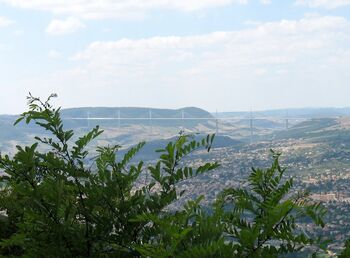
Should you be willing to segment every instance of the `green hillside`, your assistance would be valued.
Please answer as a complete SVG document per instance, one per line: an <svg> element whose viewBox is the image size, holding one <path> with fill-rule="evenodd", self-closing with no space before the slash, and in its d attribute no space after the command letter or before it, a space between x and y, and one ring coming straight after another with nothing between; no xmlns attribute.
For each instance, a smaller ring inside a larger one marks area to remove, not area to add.
<svg viewBox="0 0 350 258"><path fill-rule="evenodd" d="M94 119L89 122L90 126L96 125L109 126L142 125L176 126L193 127L200 123L208 126L209 125L208 121L199 119L200 120L185 120L188 118L213 118L213 116L208 112L202 109L194 107L189 107L178 109L162 109L150 108L128 107L84 107L80 108L76 108L66 109L61 112L66 125L73 128L77 127L86 126L88 124L86 120L74 120L77 118L85 118L89 117ZM120 122L117 118L121 118ZM135 121L131 119L135 117ZM151 116L153 120L150 121ZM101 119L106 118L108 119Z"/></svg>

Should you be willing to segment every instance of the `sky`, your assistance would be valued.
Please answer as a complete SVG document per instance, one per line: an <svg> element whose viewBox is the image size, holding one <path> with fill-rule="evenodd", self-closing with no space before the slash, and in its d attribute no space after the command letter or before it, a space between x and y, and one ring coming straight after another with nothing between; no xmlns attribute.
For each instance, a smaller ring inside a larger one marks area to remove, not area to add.
<svg viewBox="0 0 350 258"><path fill-rule="evenodd" d="M86 106L129 106L164 108L179 108L187 106L195 106L211 111L231 111L310 107L350 107L350 0L0 0L0 114L16 114L26 111L26 97L29 93L44 98L53 93L59 94L54 104L64 108Z"/></svg>

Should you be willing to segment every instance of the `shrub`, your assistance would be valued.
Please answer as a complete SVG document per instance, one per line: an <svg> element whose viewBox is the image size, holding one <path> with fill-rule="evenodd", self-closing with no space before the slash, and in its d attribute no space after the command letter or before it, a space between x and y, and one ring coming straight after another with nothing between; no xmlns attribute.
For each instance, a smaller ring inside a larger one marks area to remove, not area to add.
<svg viewBox="0 0 350 258"><path fill-rule="evenodd" d="M35 137L36 142L30 146L24 147L17 146L17 153L12 157L0 154L0 168L5 173L0 176L0 211L4 214L0 215L0 254L4 256L45 257L275 257L295 252L306 246L320 243L298 229L298 221L308 219L317 225L324 226L322 218L325 211L322 206L309 200L307 192L292 193L293 179L284 179L284 171L279 164L279 154L273 153L273 165L267 169L253 169L248 179L248 184L246 188L224 190L210 207L202 207L200 203L203 197L187 202L182 209L171 211L166 208L184 195L176 187L179 182L217 168L218 163L206 163L197 167L187 166L183 159L201 147L210 152L214 137L210 135L200 141L193 140L190 136L181 134L175 142L169 142L164 149L158 150L160 154L159 160L153 165L146 166L142 161L134 165L132 159L145 144L141 143L132 148L121 158L118 154L119 146L97 147L95 158L89 163L88 144L101 134L102 130L97 127L74 141L74 131L64 129L59 109L52 107L49 100L56 95L52 95L44 102L29 95L29 111L22 114L16 123L23 120L27 123L33 122L51 133L52 137ZM141 184L139 183L144 173L149 173L150 179Z"/></svg>
<svg viewBox="0 0 350 258"><path fill-rule="evenodd" d="M17 152L12 159L8 155L0 156L0 167L5 173L0 180L6 186L1 189L0 210L6 212L6 221L2 223L0 251L3 255L22 255L28 257L70 257L132 257L141 255L134 246L149 241L151 236L144 234L144 229L148 222L132 220L141 214L151 214L157 217L171 203L184 193L178 193L176 186L178 182L216 168L218 163L207 163L196 168L184 166L180 166L181 159L202 146L209 151L214 137L209 136L200 142L192 141L185 135L180 135L176 142L170 143L161 152L160 160L153 166L145 167L144 163L130 164L131 160L145 143L138 144L118 160L118 146L97 147L97 155L93 164L87 165L88 152L85 147L103 132L97 126L88 133L72 143L73 131L64 129L59 109L55 109L50 105L51 95L46 102L32 96L29 97L29 111L22 114L17 123L24 119L27 124L32 121L50 132L54 137L35 137L37 142L30 146L23 148L17 145ZM136 183L147 169L153 179L144 185L136 186ZM50 150L43 152L38 150L39 144L49 146Z"/></svg>
<svg viewBox="0 0 350 258"><path fill-rule="evenodd" d="M151 257L267 257L279 257L289 254L294 254L304 248L310 246L319 251L319 247L325 248L325 244L318 239L314 239L303 232L298 223L307 220L323 227L324 223L322 218L326 210L318 203L312 202L308 197L308 191L301 191L294 194L291 192L293 185L293 179L283 179L285 169L281 168L279 161L280 154L273 153L273 162L271 167L267 169L253 169L248 178L248 187L239 189L231 188L223 191L212 206L210 212L200 206L200 199L188 203L184 209L173 214L167 214L160 218L156 216L147 215L139 216L144 221L152 221L152 227L150 231L152 241L137 248L144 256Z"/></svg>

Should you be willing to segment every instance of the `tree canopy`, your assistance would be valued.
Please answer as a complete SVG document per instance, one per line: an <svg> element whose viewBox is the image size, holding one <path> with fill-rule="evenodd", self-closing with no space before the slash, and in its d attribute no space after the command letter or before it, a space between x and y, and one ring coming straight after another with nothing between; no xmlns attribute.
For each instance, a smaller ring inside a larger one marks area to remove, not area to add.
<svg viewBox="0 0 350 258"><path fill-rule="evenodd" d="M183 133L173 142L169 142L164 148L159 150L159 160L149 166L141 162L136 163L131 160L146 143L141 142L122 156L118 155L119 146L98 146L92 158L86 147L103 132L98 126L81 137L76 137L74 130L65 130L60 114L60 108L56 109L49 103L54 94L44 101L30 95L28 99L29 103L29 110L23 113L16 122L34 123L48 131L51 136L43 137L35 137L35 143L25 147L18 146L15 156L0 155L0 168L3 172L0 177L0 252L1 256L40 257L275 257L297 252L307 246L313 246L316 251L324 247L320 241L307 235L300 226L299 221L310 220L318 226L324 227L323 216L325 211L321 204L310 201L307 191L292 192L293 180L284 176L285 169L279 165L279 153L272 153L273 162L269 169L252 169L246 187L225 189L209 207L202 207L201 202L204 197L189 201L179 210L170 210L168 206L178 200L185 192L178 189L178 183L204 173L209 173L220 166L217 162L202 163L197 166L191 166L183 159L202 147L210 152L215 135L209 135L199 141ZM143 181L145 173L150 177Z"/></svg>

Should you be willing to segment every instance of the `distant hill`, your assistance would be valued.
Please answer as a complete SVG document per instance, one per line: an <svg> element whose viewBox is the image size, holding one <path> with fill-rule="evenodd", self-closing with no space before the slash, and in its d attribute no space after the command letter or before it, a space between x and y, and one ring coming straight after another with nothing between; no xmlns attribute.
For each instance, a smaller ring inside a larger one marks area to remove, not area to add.
<svg viewBox="0 0 350 258"><path fill-rule="evenodd" d="M81 107L61 110L65 127L74 129L78 136L86 132L94 126L99 125L106 131L99 139L99 144L121 144L126 147L143 140L149 141L143 152L153 153L155 149L162 147L170 139L162 140L177 134L182 128L187 132L207 133L216 131L216 123L212 120L187 120L181 118L215 118L212 114L200 108L192 107L177 109L166 109L123 107ZM289 129L286 130L285 116L287 110L277 110L254 112L253 129L253 141L293 139L308 139L314 141L328 141L335 143L350 142L350 108L307 108L303 109L288 109L289 117L301 117L289 122ZM215 143L215 147L237 146L241 143L232 139L233 138L250 143L250 112L230 112L228 113L219 113L219 117L237 117L232 121L220 121L218 128L219 132L232 137L218 136ZM33 141L34 135L43 135L48 133L32 124L28 125L21 123L14 128L13 124L18 116L12 115L0 115L0 151L6 150L8 146L12 146L16 143L20 144ZM87 121L88 116L95 119ZM127 120L118 120L119 116ZM150 114L154 120L150 121ZM161 118L175 118L167 120ZM131 120L128 118L136 118Z"/></svg>
<svg viewBox="0 0 350 258"><path fill-rule="evenodd" d="M189 107L178 109L163 109L147 108L125 107L83 107L81 108L62 109L61 113L64 123L65 129L72 129L76 130L78 136L87 131L96 125L100 125L102 129L106 129L105 133L99 138L105 141L110 141L129 145L139 141L141 139L147 139L150 131L154 128L152 139L165 137L169 137L183 129L187 131L200 131L202 127L204 131L208 130L211 131L215 129L215 123L209 121L204 119L192 120L181 119L184 118L214 118L210 113L202 109L194 107ZM12 126L18 117L18 115L0 115L0 151L5 150L11 141L21 144L33 140L34 135L43 135L48 133L46 131L32 123L28 125L24 123L20 123L16 126ZM119 116L127 120L116 120ZM88 121L87 117L94 118ZM150 116L155 119L150 121ZM128 118L135 118L133 121ZM117 118L115 119L107 119L109 118Z"/></svg>
<svg viewBox="0 0 350 258"><path fill-rule="evenodd" d="M121 118L144 118L148 119L151 111L152 118L182 118L182 113L188 118L198 117L203 118L208 118L213 117L210 113L202 109L194 107L187 107L179 109L160 109L152 108L130 107L83 107L79 108L62 109L62 118L72 118L77 117L84 118L88 116L96 118L102 117L109 118L117 118L119 112Z"/></svg>
<svg viewBox="0 0 350 258"><path fill-rule="evenodd" d="M286 118L287 116L291 118L303 118L307 119L314 118L323 118L347 116L350 116L350 108L297 108L293 109L281 109L261 111L253 111L252 114L254 118L264 117L277 118ZM218 113L218 117L234 117L249 118L251 114L248 110L248 112L226 112Z"/></svg>
<svg viewBox="0 0 350 258"><path fill-rule="evenodd" d="M182 118L213 118L213 116L208 112L202 109L194 107L187 107L179 109L161 109L151 108L129 107L82 107L80 108L62 109L62 118L66 119L66 123L69 127L86 126L87 122L86 120L74 120L74 118L85 118L89 117L95 119L90 121L90 125L98 124L108 126L115 126L119 124L124 125L139 124L167 126L178 126L193 127L200 123L208 125L208 121L204 120L182 120ZM98 118L107 118L107 120L103 119L99 120ZM130 118L135 118L135 120L131 120ZM116 120L121 117L120 121ZM151 117L153 120L149 121ZM169 119L167 121L163 118ZM108 120L109 119L116 119L114 120Z"/></svg>
<svg viewBox="0 0 350 258"><path fill-rule="evenodd" d="M272 120L266 119L260 119L258 118L253 120L253 127L258 127L272 129L276 129L280 128L285 127L285 124L282 122L277 122ZM234 122L237 125L242 125L247 127L250 126L250 119L242 119Z"/></svg>
<svg viewBox="0 0 350 258"><path fill-rule="evenodd" d="M314 142L333 144L345 144L350 145L350 120L347 118L316 118L299 123L292 127L287 130L283 130L273 133L275 140L284 139L302 139Z"/></svg>
<svg viewBox="0 0 350 258"><path fill-rule="evenodd" d="M33 125L34 124L27 125L24 123L20 123L14 127L14 123L18 117L19 116L13 115L0 115L0 141L4 142L5 141L15 140L16 141L24 141L26 140L28 135L31 134L39 134L45 133L43 129L40 130L37 126Z"/></svg>
<svg viewBox="0 0 350 258"><path fill-rule="evenodd" d="M184 123L187 125L195 125L199 123L206 123L206 120L187 120L181 121L182 117L187 118L213 118L213 116L208 112L202 109L194 107L187 107L179 109L162 109L150 108L128 107L83 107L79 108L62 109L61 113L62 117L65 121L65 126L74 128L77 127L87 126L87 120L83 119L89 117L95 119L89 122L90 126L97 124L116 126L118 122L114 120L104 120L103 118L115 118L116 120L119 116L123 119L136 118L135 120L121 120L121 125L132 124L150 124L149 117L156 119L151 122L154 125L160 124L166 126L181 125ZM0 126L12 126L14 122L18 117L17 115L0 115ZM172 118L169 120L156 120L163 118ZM73 120L77 118L82 118L82 120ZM103 119L99 120L98 121L98 117ZM23 127L20 123L18 126Z"/></svg>
<svg viewBox="0 0 350 258"><path fill-rule="evenodd" d="M320 133L323 135L330 131L332 131L328 129L335 126L339 124L338 123L337 119L331 118L323 118L319 119L313 119L302 122L288 129L289 130L284 130L276 133L276 138L278 139L289 138L311 138L316 136L320 134Z"/></svg>

